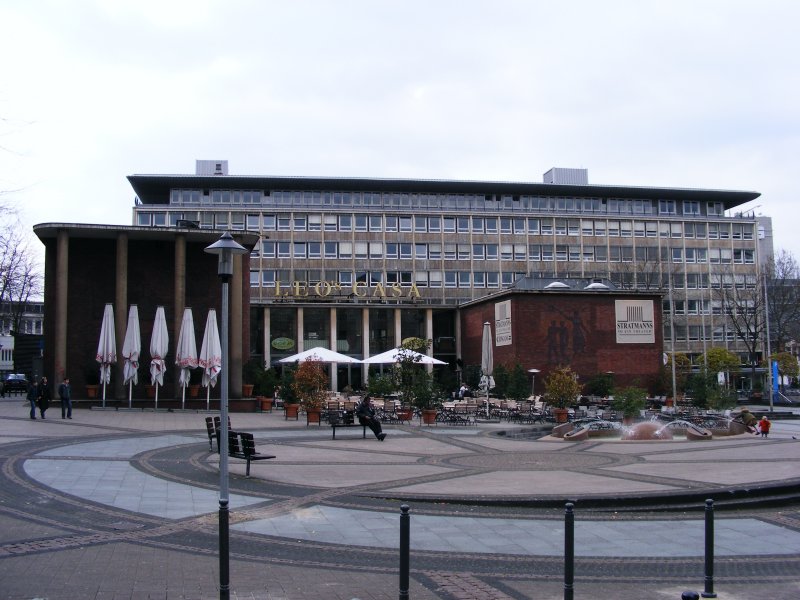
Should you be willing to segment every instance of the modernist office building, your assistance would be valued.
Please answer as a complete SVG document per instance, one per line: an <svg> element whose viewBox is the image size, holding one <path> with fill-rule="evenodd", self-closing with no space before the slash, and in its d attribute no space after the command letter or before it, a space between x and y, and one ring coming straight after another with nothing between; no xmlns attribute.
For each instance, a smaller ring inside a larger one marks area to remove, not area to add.
<svg viewBox="0 0 800 600"><path fill-rule="evenodd" d="M755 287L760 266L772 253L770 220L742 210L742 206L760 196L757 192L598 185L589 185L585 169L552 169L540 183L341 178L230 176L227 161L198 161L194 175L135 175L128 177L137 197L133 224L138 228L193 227L205 230L248 232L260 236L249 260L250 304L250 352L269 363L305 348L322 345L361 358L385 351L411 335L433 340L432 355L454 364L461 355L462 323L456 307L511 286L525 276L542 279L608 281L619 290L663 293L664 348L698 356L713 343L746 356L713 293L713 287ZM337 379L340 388L348 376L342 368Z"/></svg>

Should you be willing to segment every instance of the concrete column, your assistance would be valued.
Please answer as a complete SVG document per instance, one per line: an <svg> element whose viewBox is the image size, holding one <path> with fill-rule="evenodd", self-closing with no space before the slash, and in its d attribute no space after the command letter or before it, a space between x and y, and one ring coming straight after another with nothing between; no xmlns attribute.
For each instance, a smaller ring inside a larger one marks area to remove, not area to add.
<svg viewBox="0 0 800 600"><path fill-rule="evenodd" d="M120 231L117 238L116 261L115 317L115 330L117 346L117 364L114 370L116 376L112 382L113 398L119 399L125 397L124 388L124 361L121 355L122 347L127 326L128 296L128 234Z"/></svg>
<svg viewBox="0 0 800 600"><path fill-rule="evenodd" d="M433 355L433 325L432 312L433 312L431 308L425 308L425 335L427 340L429 340L431 344L427 351L427 354L432 357ZM432 372L433 369L433 365L427 365L428 372Z"/></svg>
<svg viewBox="0 0 800 600"><path fill-rule="evenodd" d="M262 317L264 320L264 329L263 327L264 335L263 343L264 349L264 358L265 366L269 367L271 364L271 347L270 343L271 333L271 326L270 307L264 307L262 313Z"/></svg>
<svg viewBox="0 0 800 600"><path fill-rule="evenodd" d="M186 298L186 239L184 234L177 234L175 238L174 247L174 300L173 329L174 343L176 346L181 327ZM174 397L178 399L182 397L182 392L178 382L179 373L175 373Z"/></svg>
<svg viewBox="0 0 800 600"><path fill-rule="evenodd" d="M337 309L331 306L329 318L330 320L329 327L330 335L329 348L335 352L337 352ZM330 389L334 391L338 390L338 365L334 363L330 365Z"/></svg>
<svg viewBox="0 0 800 600"><path fill-rule="evenodd" d="M52 386L57 389L57 385L63 380L64 376L69 376L68 368L81 365L67 365L67 324L68 302L68 276L69 254L69 236L66 230L60 230L57 235L56 259L55 298L54 347L54 370Z"/></svg>
<svg viewBox="0 0 800 600"><path fill-rule="evenodd" d="M297 353L304 351L304 311L303 307L297 307L297 335Z"/></svg>
<svg viewBox="0 0 800 600"><path fill-rule="evenodd" d="M457 360L462 358L462 346L461 341L462 337L461 330L461 323L460 312L457 311L455 317L455 322L456 354ZM463 370L459 370L459 376L462 381L459 381L460 384L463 380Z"/></svg>
<svg viewBox="0 0 800 600"><path fill-rule="evenodd" d="M230 321L230 340L229 349L230 367L229 393L231 398L241 398L242 394L243 340L243 268L241 255L234 255L233 265L234 269L230 287Z"/></svg>
<svg viewBox="0 0 800 600"><path fill-rule="evenodd" d="M362 308L362 355L364 359L368 358L370 349L369 326L369 308ZM362 383L365 388L368 381L368 377L369 365L362 365L361 372L362 370Z"/></svg>
<svg viewBox="0 0 800 600"><path fill-rule="evenodd" d="M401 308L395 308L394 311L395 335L395 347L399 347L402 343L401 318Z"/></svg>

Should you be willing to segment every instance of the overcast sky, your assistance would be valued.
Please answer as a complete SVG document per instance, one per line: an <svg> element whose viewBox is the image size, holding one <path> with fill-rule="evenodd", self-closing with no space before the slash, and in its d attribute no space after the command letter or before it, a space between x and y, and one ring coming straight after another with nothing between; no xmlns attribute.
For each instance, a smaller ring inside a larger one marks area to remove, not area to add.
<svg viewBox="0 0 800 600"><path fill-rule="evenodd" d="M323 1L195 0L0 0L0 190L23 210L26 227L43 222L131 224L134 196L126 175L193 173L195 159L228 159L231 175L349 176L520 181L539 181L550 166L588 168L590 183L760 191L762 197L746 206L773 218L776 249L787 249L800 259L800 211L795 207L800 149L800 3L791 1L684 1L336 0Z"/></svg>

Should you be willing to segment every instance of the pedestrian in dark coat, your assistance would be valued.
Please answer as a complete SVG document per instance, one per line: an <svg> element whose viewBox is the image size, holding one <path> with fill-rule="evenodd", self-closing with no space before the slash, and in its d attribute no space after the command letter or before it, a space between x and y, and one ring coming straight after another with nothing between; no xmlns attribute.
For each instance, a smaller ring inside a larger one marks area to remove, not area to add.
<svg viewBox="0 0 800 600"><path fill-rule="evenodd" d="M361 402L357 405L355 413L359 420L360 424L368 426L373 432L378 440L383 441L387 435L382 432L382 426L376 415L374 408L372 407L369 395L365 395Z"/></svg>
<svg viewBox="0 0 800 600"><path fill-rule="evenodd" d="M30 404L30 418L34 420L36 419L36 411L37 403L39 399L39 388L38 383L34 380L29 386L27 396L27 398Z"/></svg>
<svg viewBox="0 0 800 600"><path fill-rule="evenodd" d="M72 420L71 388L69 378L65 378L58 388L58 392L61 404L62 419L67 418Z"/></svg>
<svg viewBox="0 0 800 600"><path fill-rule="evenodd" d="M51 398L51 393L48 382L47 377L42 377L39 385L38 396L40 414L42 419L45 419L45 413L49 406Z"/></svg>

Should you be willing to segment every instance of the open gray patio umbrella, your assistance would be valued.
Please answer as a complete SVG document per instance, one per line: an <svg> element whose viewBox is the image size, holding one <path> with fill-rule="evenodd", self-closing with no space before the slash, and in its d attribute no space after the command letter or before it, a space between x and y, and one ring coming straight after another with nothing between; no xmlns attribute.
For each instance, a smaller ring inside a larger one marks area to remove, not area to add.
<svg viewBox="0 0 800 600"><path fill-rule="evenodd" d="M150 364L151 384L155 386L155 408L157 409L159 387L163 386L166 369L166 364L165 360L168 350L169 338L164 309L161 305L157 308L150 345L151 365Z"/></svg>
<svg viewBox="0 0 800 600"><path fill-rule="evenodd" d="M315 347L281 359L277 362L284 363L302 362L308 360L315 360L326 363L339 363L352 364L361 363L361 360L334 351L323 347Z"/></svg>
<svg viewBox="0 0 800 600"><path fill-rule="evenodd" d="M489 391L493 383L492 375L493 371L493 345L492 338L491 325L488 321L483 324L481 351L481 384L486 386L486 414L488 419L489 413Z"/></svg>
<svg viewBox="0 0 800 600"><path fill-rule="evenodd" d="M106 394L106 384L110 382L111 372L111 365L117 362L115 331L113 307L110 302L105 305L104 313L101 325L101 331L96 356L96 360L100 365L100 379L103 386L102 397L102 402L103 408L105 408Z"/></svg>
<svg viewBox="0 0 800 600"><path fill-rule="evenodd" d="M365 359L361 362L365 364L385 364L396 363L407 357L413 357L416 363L424 365L442 365L448 363L432 357L426 354L420 353L413 350L402 348L395 348Z"/></svg>
<svg viewBox="0 0 800 600"><path fill-rule="evenodd" d="M141 349L141 340L138 309L137 305L131 305L129 311L127 327L123 345L122 354L124 361L124 383L129 385L129 408L132 408L132 389L134 385L138 383L138 372Z"/></svg>
<svg viewBox="0 0 800 600"><path fill-rule="evenodd" d="M192 312L191 308L186 307L184 312L176 350L176 365L180 370L179 382L182 389L182 404L181 408L185 409L185 398L186 388L189 384L191 373L191 369L198 367L198 362L197 349Z"/></svg>
<svg viewBox="0 0 800 600"><path fill-rule="evenodd" d="M215 386L222 367L221 344L219 332L217 324L216 313L215 309L210 309L208 314L198 362L199 367L203 369L202 384L207 389L207 412L210 408L210 388Z"/></svg>
<svg viewBox="0 0 800 600"><path fill-rule="evenodd" d="M344 354L339 353L324 347L314 347L290 356L279 360L280 363L286 363L303 362L309 360L314 360L325 363L332 364L361 364L360 360ZM333 381L331 377L331 385L333 385Z"/></svg>

